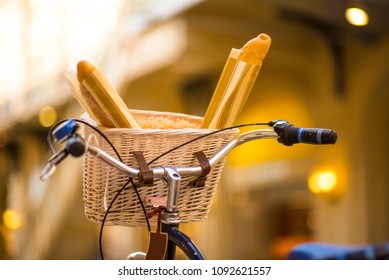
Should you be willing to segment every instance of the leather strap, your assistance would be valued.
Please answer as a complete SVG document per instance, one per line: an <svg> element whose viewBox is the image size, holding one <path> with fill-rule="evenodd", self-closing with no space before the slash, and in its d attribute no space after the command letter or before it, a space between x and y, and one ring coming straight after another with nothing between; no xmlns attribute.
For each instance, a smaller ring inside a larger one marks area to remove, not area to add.
<svg viewBox="0 0 389 280"><path fill-rule="evenodd" d="M203 151L199 151L194 153L199 163L202 170L202 171L201 175L190 183L191 186L194 187L204 187L205 185L207 175L210 173L211 169L210 163L209 162Z"/></svg>
<svg viewBox="0 0 389 280"><path fill-rule="evenodd" d="M132 153L134 156L139 166L140 173L139 174L139 182L141 186L149 186L154 184L154 175L147 164L142 152L140 151L133 151Z"/></svg>

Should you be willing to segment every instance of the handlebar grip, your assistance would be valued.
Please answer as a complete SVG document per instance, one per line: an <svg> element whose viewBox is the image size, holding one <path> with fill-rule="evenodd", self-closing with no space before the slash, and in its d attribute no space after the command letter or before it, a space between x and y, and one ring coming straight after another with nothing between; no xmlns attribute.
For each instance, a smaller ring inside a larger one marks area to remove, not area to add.
<svg viewBox="0 0 389 280"><path fill-rule="evenodd" d="M337 133L333 130L329 129L315 128L300 128L286 122L282 122L282 123L274 125L274 129L278 136L278 142L288 146L299 143L314 144L335 144L337 140Z"/></svg>

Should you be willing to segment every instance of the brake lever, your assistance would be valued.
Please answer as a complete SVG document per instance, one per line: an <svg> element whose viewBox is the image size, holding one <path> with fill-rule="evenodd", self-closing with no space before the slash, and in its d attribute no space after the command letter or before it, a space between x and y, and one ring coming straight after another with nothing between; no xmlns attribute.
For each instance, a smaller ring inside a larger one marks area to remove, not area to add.
<svg viewBox="0 0 389 280"><path fill-rule="evenodd" d="M43 181L45 181L49 179L54 173L58 164L67 157L69 153L66 148L62 150L59 153L55 154L49 159L47 164L41 173L40 178Z"/></svg>

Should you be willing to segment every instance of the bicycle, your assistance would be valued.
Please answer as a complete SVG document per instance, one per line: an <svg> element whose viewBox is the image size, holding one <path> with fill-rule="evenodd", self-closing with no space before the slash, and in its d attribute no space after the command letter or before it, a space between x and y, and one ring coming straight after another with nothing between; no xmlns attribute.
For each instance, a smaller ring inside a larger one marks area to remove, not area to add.
<svg viewBox="0 0 389 280"><path fill-rule="evenodd" d="M337 133L331 129L299 128L283 120L278 120L265 123L249 124L240 125L214 131L193 139L178 146L182 147L201 138L224 131L246 126L259 125L267 125L269 129L256 129L236 136L207 159L199 150L198 156L199 164L194 166L176 166L168 165L150 168L140 154L139 169L127 165L122 161L120 155L108 138L97 129L84 121L72 119L62 121L53 126L48 135L50 146L54 154L49 160L41 175L41 180L47 180L54 172L57 165L69 155L76 157L82 157L86 152L126 175L129 179L117 193L108 208L103 219L100 234L100 248L101 258L104 259L102 251L101 240L103 226L111 207L122 190L131 183L141 205L149 231L150 233L150 225L148 220L150 213L146 213L142 199L137 191L138 187L132 180L137 180L139 185L145 185L156 180L162 180L167 187L167 195L166 204L155 205L152 215L157 214L158 218L156 234L162 234L166 236L167 242L167 247L149 251L145 254L136 253L131 258L160 259L174 260L176 256L176 248L179 247L190 260L204 260L205 256L193 241L189 237L179 230L180 221L180 212L178 208L178 201L182 178L193 177L199 179L196 183L203 184L211 169L221 162L231 150L247 142L260 139L276 139L280 143L287 146L291 146L298 143L317 144L335 144L337 140ZM80 127L78 123L82 123L92 128L103 136L115 153L115 156L109 154L100 148L85 141L78 131ZM59 152L55 152L51 144L52 135L57 143L62 143L65 147ZM164 244L156 246L164 247Z"/></svg>

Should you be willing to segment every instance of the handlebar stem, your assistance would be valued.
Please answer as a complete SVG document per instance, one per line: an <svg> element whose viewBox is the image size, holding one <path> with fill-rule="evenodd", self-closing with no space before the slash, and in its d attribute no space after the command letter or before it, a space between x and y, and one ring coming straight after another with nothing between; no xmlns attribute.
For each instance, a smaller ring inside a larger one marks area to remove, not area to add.
<svg viewBox="0 0 389 280"><path fill-rule="evenodd" d="M176 168L171 166L166 166L168 167L164 167L165 171L165 179L167 182L168 189L167 200L167 205L165 211L163 211L162 222L166 224L180 224L179 212L177 207L178 205L178 198L180 187L181 177Z"/></svg>
<svg viewBox="0 0 389 280"><path fill-rule="evenodd" d="M169 186L168 191L168 198L166 210L173 213L178 211L177 210L178 200L178 196L180 185L181 177L180 175L175 168L171 166L164 167L165 171L165 178L167 181L167 185Z"/></svg>

